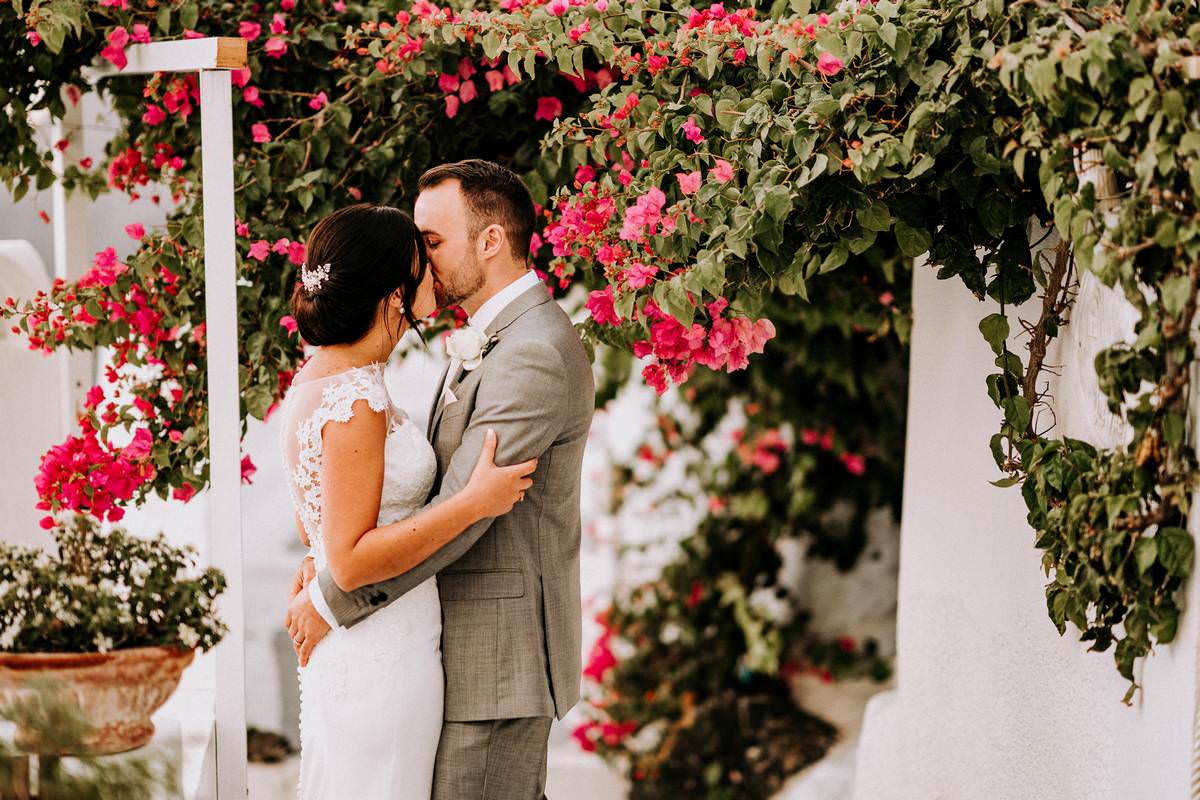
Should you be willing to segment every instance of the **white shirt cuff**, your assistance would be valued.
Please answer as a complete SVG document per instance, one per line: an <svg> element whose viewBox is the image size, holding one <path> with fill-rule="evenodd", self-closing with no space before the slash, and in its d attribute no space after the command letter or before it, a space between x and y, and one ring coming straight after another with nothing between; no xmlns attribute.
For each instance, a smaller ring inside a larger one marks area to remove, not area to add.
<svg viewBox="0 0 1200 800"><path fill-rule="evenodd" d="M335 629L341 627L334 616L329 606L322 593L319 582L315 576L307 585L308 592L310 601L318 614L328 624L331 629Z"/></svg>

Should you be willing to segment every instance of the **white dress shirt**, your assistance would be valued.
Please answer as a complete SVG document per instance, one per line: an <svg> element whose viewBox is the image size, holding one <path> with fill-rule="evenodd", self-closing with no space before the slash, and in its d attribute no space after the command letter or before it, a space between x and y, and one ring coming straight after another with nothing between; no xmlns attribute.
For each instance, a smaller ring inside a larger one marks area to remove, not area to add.
<svg viewBox="0 0 1200 800"><path fill-rule="evenodd" d="M467 324L486 335L486 329L516 298L534 286L541 284L541 280L533 270L527 270L522 276L516 279L497 292L480 306L474 314L469 315ZM332 629L339 626L323 595L318 581L314 578L308 585L309 598L316 611ZM457 375L459 363L457 359L453 359L439 392L446 392L449 384Z"/></svg>

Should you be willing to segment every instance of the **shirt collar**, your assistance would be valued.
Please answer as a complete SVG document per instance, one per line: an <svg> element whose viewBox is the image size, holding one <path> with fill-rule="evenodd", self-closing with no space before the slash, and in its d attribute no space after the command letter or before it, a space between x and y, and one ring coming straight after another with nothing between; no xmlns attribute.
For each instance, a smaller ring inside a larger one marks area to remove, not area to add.
<svg viewBox="0 0 1200 800"><path fill-rule="evenodd" d="M533 271L528 269L525 274L510 283L482 304L475 314L469 316L468 325L480 331L484 331L510 303L530 288L541 283L540 277Z"/></svg>

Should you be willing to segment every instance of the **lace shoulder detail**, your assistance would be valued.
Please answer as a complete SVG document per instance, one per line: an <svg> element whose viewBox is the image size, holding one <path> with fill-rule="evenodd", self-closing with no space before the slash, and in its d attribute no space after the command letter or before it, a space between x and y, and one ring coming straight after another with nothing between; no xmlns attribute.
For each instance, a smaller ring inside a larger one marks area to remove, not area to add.
<svg viewBox="0 0 1200 800"><path fill-rule="evenodd" d="M392 405L383 377L382 364L352 369L331 378L319 388L321 393L319 402L304 418L296 421L294 432L295 453L290 458L286 438L284 444L284 459L289 468L292 499L307 533L317 564L325 565L324 543L321 534L321 517L322 499L320 474L322 455L322 435L325 425L331 422L348 422L353 416L355 403L364 399L372 411L389 413L389 430L393 422ZM308 383L296 388L304 389Z"/></svg>

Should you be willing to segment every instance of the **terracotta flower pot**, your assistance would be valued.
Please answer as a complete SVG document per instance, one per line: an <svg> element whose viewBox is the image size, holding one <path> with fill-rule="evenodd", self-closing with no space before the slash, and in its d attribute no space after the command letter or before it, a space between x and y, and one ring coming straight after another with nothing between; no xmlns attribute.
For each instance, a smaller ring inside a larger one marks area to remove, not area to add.
<svg viewBox="0 0 1200 800"><path fill-rule="evenodd" d="M156 730L150 717L175 691L185 668L192 662L196 651L167 647L142 647L98 653L0 653L0 705L5 705L30 690L25 685L30 678L41 677L52 679L62 684L69 697L73 696L85 717L95 728L86 743L92 753L103 754L122 752L146 745ZM18 731L17 745L35 750L28 735Z"/></svg>

